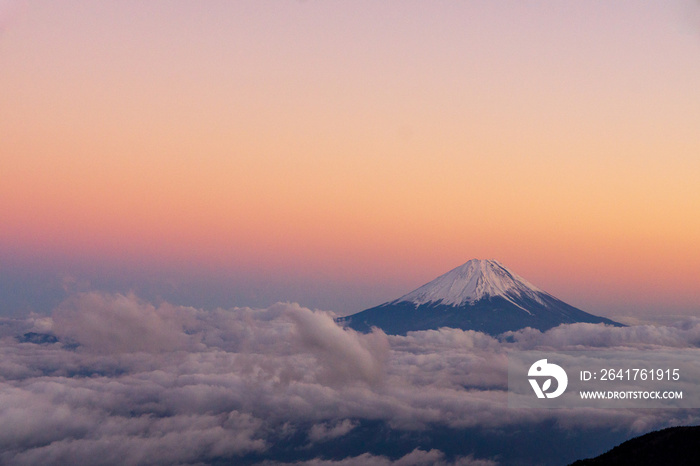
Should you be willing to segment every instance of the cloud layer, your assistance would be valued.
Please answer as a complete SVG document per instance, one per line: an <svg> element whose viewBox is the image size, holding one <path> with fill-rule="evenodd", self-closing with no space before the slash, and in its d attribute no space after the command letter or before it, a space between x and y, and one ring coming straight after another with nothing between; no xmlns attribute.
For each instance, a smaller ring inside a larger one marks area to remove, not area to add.
<svg viewBox="0 0 700 466"><path fill-rule="evenodd" d="M364 335L337 326L333 314L281 303L266 309L242 308L208 311L162 303L156 306L131 295L84 293L65 301L50 317L34 316L28 319L0 321L0 423L0 464L199 464L230 458L258 458L263 462L277 442L302 438L302 449L325 444L352 434L363 421L378 421L406 433L427 430L437 425L455 429L479 428L490 429L547 421L568 429L597 426L641 432L657 426L698 422L697 415L687 411L549 410L514 410L507 407L507 352L521 349L652 348L697 348L700 342L700 319L690 319L670 327L647 326L616 328L587 324L562 326L543 333L527 329L509 334L504 342L478 332L444 329L390 337L379 331ZM448 457L441 451L416 448L397 458L368 454L332 460L312 459L302 463L310 465L391 464L493 464L490 458ZM28 332L55 334L60 342L41 344L16 338Z"/></svg>

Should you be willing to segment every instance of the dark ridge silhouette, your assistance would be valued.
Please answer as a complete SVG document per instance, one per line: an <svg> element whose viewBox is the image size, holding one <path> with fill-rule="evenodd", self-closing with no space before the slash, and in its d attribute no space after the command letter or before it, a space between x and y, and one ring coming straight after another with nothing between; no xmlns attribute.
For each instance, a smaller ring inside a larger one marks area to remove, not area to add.
<svg viewBox="0 0 700 466"><path fill-rule="evenodd" d="M700 426L685 426L683 427L673 427L649 433L629 440L615 447L609 451L599 456L574 462L569 466L603 466L624 465L647 466L696 466L700 464Z"/></svg>

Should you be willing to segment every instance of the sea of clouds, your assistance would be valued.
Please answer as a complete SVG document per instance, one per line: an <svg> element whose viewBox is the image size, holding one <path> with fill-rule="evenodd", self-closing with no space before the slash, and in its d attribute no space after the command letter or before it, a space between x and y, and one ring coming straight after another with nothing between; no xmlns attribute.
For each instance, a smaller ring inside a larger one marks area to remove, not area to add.
<svg viewBox="0 0 700 466"><path fill-rule="evenodd" d="M264 456L280 441L303 438L301 449L336 441L353 432L363 422L379 421L398 431L415 432L439 426L455 429L479 428L494 429L551 421L562 429L601 427L641 433L662 426L699 423L700 415L691 410L531 409L518 410L507 407L507 353L519 350L574 350L601 348L652 350L664 347L700 351L700 319L689 318L670 326L638 326L619 328L588 324L563 325L544 333L529 329L509 333L501 340L478 332L446 329L410 333L406 336L388 336L378 330L364 335L337 325L333 313L306 309L296 304L280 303L266 309L243 308L204 310L165 303L155 305L131 295L91 292L74 295L48 315L0 321L0 464L205 464L257 455L264 464L289 464ZM488 465L497 463L499 458L447 457L441 450L416 448L396 458L370 453L335 459L310 458L295 464L316 465ZM55 340L40 335L55 335Z"/></svg>

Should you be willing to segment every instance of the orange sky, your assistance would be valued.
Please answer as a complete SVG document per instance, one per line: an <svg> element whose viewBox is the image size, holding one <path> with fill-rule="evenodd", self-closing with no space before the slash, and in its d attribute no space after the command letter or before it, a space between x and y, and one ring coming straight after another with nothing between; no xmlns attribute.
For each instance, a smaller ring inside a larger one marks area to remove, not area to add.
<svg viewBox="0 0 700 466"><path fill-rule="evenodd" d="M594 2L557 4L509 2L359 2L194 2L16 2L0 9L0 257L73 257L87 263L158 264L161 271L174 267L255 276L251 289L268 289L270 300L287 299L273 286L295 276L295 300L348 312L397 296L472 258L496 258L540 287L589 311L607 315L638 312L693 313L700 311L700 92L700 16L694 2L648 2L643 6ZM316 296L319 281L336 283L338 298ZM244 286L230 305L249 305ZM55 269L74 274L69 263Z"/></svg>

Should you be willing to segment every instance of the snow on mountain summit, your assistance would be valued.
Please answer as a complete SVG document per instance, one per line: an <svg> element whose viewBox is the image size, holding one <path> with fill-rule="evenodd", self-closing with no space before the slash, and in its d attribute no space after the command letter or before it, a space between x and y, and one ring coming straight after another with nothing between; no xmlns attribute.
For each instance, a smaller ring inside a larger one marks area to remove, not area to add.
<svg viewBox="0 0 700 466"><path fill-rule="evenodd" d="M357 331L366 333L376 327L390 335L405 335L412 331L435 330L445 327L482 332L492 335L499 335L508 331L516 331L527 327L542 331L561 325L581 322L618 326L622 325L609 319L593 315L574 307L539 289L495 260L480 260L474 259L444 274L415 290L396 299L342 318L342 324Z"/></svg>
<svg viewBox="0 0 700 466"><path fill-rule="evenodd" d="M464 264L442 275L430 282L394 301L395 302L411 302L420 305L428 303L440 303L445 305L460 306L466 304L472 304L484 298L499 296L511 302L513 298L527 297L541 303L540 294L547 294L508 269L496 260L486 260L472 259Z"/></svg>

